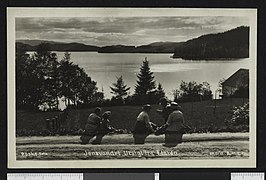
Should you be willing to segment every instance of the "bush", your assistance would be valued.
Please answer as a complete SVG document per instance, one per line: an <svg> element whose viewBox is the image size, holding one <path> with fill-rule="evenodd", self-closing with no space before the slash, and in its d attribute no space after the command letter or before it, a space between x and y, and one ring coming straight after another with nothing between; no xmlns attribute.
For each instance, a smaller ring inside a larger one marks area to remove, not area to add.
<svg viewBox="0 0 266 180"><path fill-rule="evenodd" d="M248 131L249 127L249 103L247 103L242 106L234 107L233 111L232 112L232 118L228 120L225 120L225 124L229 127L231 127L235 129L234 127L237 127L237 130L240 131Z"/></svg>

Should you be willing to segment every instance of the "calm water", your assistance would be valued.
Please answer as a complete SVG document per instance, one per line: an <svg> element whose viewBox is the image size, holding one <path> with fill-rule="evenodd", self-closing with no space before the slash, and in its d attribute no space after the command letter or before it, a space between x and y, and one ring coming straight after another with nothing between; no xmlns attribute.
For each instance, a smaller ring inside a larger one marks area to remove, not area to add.
<svg viewBox="0 0 266 180"><path fill-rule="evenodd" d="M113 82L116 82L116 77L122 75L125 82L131 89L131 94L134 94L134 87L136 83L136 75L139 71L140 66L143 60L147 57L150 63L151 70L154 74L156 82L160 82L163 86L168 97L172 99L172 90L178 88L182 80L187 81L193 81L200 82L207 81L211 86L213 93L218 87L218 83L220 79L227 78L240 68L245 68L249 69L251 59L244 59L228 61L190 61L179 59L173 59L169 57L173 54L153 54L129 53L121 54L117 53L111 54L105 54L93 52L72 52L71 57L72 61L84 69L93 80L97 81L97 85L100 90L104 90L105 97L109 98L111 97L110 88ZM64 52L56 52L59 60L61 60L63 56Z"/></svg>

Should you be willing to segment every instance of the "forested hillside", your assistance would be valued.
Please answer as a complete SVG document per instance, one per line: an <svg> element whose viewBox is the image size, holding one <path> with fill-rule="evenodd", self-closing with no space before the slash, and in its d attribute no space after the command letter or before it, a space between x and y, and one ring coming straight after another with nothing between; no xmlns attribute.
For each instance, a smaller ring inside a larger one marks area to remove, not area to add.
<svg viewBox="0 0 266 180"><path fill-rule="evenodd" d="M177 47L173 56L175 58L192 59L219 59L224 58L228 59L233 58L249 58L249 27L242 26L223 33L213 34L204 35L194 39L188 41L182 44L178 48Z"/></svg>

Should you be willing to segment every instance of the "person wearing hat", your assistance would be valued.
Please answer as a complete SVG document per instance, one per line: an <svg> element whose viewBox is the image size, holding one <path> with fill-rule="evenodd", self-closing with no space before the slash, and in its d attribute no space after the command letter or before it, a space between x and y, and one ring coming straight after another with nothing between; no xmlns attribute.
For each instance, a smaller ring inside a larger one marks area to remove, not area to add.
<svg viewBox="0 0 266 180"><path fill-rule="evenodd" d="M170 104L168 99L164 97L162 98L160 98L157 103L161 105L163 108L162 110L158 109L156 110L158 114L159 112L160 116L161 114L164 120L164 122L165 124L167 120L169 115L172 111L170 107Z"/></svg>
<svg viewBox="0 0 266 180"><path fill-rule="evenodd" d="M156 110L157 112L158 113L163 117L164 121L164 125L160 126L162 127L157 127L157 128L154 134L158 136L164 134L165 134L165 129L167 128L167 124L166 123L168 119L168 117L172 111L172 109L168 99L164 97L162 99L161 97L157 103L159 103L163 108L162 110L158 109Z"/></svg>
<svg viewBox="0 0 266 180"><path fill-rule="evenodd" d="M150 112L151 106L148 104L147 104L143 106L142 110L138 116L134 127L132 133L133 131L133 135L135 144L144 144L145 142L146 137L151 133L155 131L154 130L150 121L148 113Z"/></svg>
<svg viewBox="0 0 266 180"><path fill-rule="evenodd" d="M116 129L112 127L109 125L110 121L109 119L111 115L111 111L105 111L102 115L102 120L101 120L99 128L97 133L96 138L93 142L92 140L92 144L96 145L97 144L101 144L102 138L109 133L116 130Z"/></svg>
<svg viewBox="0 0 266 180"><path fill-rule="evenodd" d="M95 113L91 113L88 118L85 127L85 131L81 137L80 136L81 144L88 144L91 139L95 136L96 136L100 126L101 120L101 108L97 107L94 112Z"/></svg>
<svg viewBox="0 0 266 180"><path fill-rule="evenodd" d="M183 114L180 109L181 109L181 106L177 104L179 103L173 102L171 104L171 108L173 111L169 116L167 122L166 121L167 127L165 131L165 142L164 146L169 147L174 147L178 144L182 142L182 140L183 132L182 132L184 124L184 118Z"/></svg>

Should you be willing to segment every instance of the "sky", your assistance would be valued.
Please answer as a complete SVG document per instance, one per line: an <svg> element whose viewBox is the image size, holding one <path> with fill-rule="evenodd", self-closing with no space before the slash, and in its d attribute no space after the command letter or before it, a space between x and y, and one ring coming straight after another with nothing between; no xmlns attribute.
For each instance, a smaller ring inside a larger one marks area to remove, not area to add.
<svg viewBox="0 0 266 180"><path fill-rule="evenodd" d="M213 16L203 17L199 17L195 16L191 17L161 17L97 17L61 18L52 18L48 17L42 18L16 18L16 39L19 40L23 39L36 40L48 40L62 42L75 42L99 46L116 45L120 44L125 45L131 45L135 46L147 44L155 42L164 42L168 41L173 42L182 42L206 34L222 32L244 25L245 26L249 26L248 18L244 17Z"/></svg>

